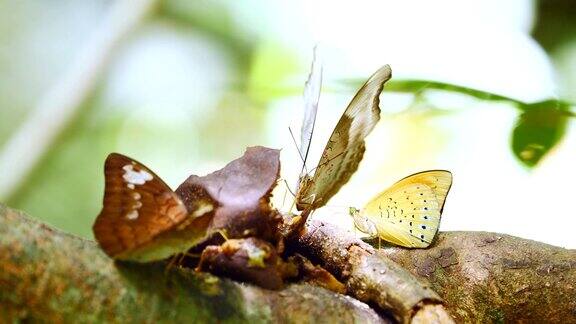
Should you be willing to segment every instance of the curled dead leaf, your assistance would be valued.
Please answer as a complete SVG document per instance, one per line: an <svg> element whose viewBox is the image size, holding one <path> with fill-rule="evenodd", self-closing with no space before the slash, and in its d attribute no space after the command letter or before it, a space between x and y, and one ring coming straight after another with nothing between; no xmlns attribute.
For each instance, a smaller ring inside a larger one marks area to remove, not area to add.
<svg viewBox="0 0 576 324"><path fill-rule="evenodd" d="M181 198L186 206L193 206L198 192L205 190L218 204L217 208L208 229L209 232L215 233L219 231L229 238L238 238L254 236L273 242L279 239L278 229L282 220L277 211L270 206L270 199L271 193L277 182L280 170L279 150L258 146L248 148L243 156L231 162L221 169L203 177L192 175L183 183L179 186L176 192Z"/></svg>

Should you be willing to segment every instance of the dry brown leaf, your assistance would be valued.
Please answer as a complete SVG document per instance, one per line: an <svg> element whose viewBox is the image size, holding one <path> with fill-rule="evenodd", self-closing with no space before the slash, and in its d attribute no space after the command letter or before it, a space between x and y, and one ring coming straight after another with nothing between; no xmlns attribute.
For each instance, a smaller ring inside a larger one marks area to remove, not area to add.
<svg viewBox="0 0 576 324"><path fill-rule="evenodd" d="M192 205L197 197L197 193L206 190L213 199L217 201L218 206L214 216L209 226L209 232L224 231L224 235L233 238L253 236L276 242L281 219L276 210L270 207L269 199L278 179L280 170L279 150L258 146L248 148L243 156L229 163L222 169L202 177L192 175L183 183L179 186L176 192L184 202L186 206Z"/></svg>

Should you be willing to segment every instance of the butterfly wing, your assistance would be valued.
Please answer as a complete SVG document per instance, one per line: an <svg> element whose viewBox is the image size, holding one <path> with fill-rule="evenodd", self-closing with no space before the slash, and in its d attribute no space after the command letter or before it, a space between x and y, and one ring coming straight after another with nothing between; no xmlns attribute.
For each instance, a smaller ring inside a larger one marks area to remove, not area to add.
<svg viewBox="0 0 576 324"><path fill-rule="evenodd" d="M313 177L303 177L301 188L298 192L297 201L297 208L301 210L305 209L312 210L324 206L328 201L350 178L352 174L356 171L365 151L364 139L372 130L380 118L379 97L385 82L391 78L391 68L387 65L376 71L360 89L350 103L337 124L323 152Z"/></svg>
<svg viewBox="0 0 576 324"><path fill-rule="evenodd" d="M445 200L452 183L452 176L449 171L437 170L432 170L411 175L399 181L370 201L361 212L363 216L375 223L380 237L388 242L407 247L424 248L429 246L437 233Z"/></svg>
<svg viewBox="0 0 576 324"><path fill-rule="evenodd" d="M442 211L447 195L451 187L452 183L452 175L450 171L444 170L427 170L429 171L424 171L405 177L396 184L419 183L425 184L433 190L437 198L438 202L440 206L440 211Z"/></svg>
<svg viewBox="0 0 576 324"><path fill-rule="evenodd" d="M317 60L317 50L315 46L314 50L314 54L310 73L305 84L304 93L304 116L301 129L300 153L304 159L304 163L305 163L309 150L315 124L322 83L322 66Z"/></svg>
<svg viewBox="0 0 576 324"><path fill-rule="evenodd" d="M105 190L102 210L98 216L93 227L95 238L106 253L113 258L131 259L130 252L148 244L161 233L173 228L182 222L187 218L188 212L179 197L156 175L143 165L125 156L113 152L107 158L105 164Z"/></svg>

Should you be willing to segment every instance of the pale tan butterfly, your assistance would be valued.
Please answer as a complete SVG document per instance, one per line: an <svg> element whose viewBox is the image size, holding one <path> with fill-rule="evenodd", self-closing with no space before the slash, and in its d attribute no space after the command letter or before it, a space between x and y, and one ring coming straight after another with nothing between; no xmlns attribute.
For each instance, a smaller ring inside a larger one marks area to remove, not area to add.
<svg viewBox="0 0 576 324"><path fill-rule="evenodd" d="M304 210L304 221L310 212L325 205L330 199L350 178L352 174L356 171L365 151L364 139L372 130L380 118L379 97L384 85L391 77L391 68L386 65L376 71L360 89L347 107L332 133L325 147L320 160L313 176L306 174L301 175L296 195L296 205L298 210ZM306 152L300 152L306 157L312 132L304 133L303 130L301 148L306 148ZM307 118L303 125L303 129L314 123L313 119ZM309 80L315 80L314 69Z"/></svg>
<svg viewBox="0 0 576 324"><path fill-rule="evenodd" d="M441 170L433 170L416 173L399 181L369 201L363 209L350 208L350 214L353 218L356 228L372 237L377 237L397 245L414 248L426 248L431 244L438 231L440 221L446 197L452 184L452 175L449 171Z"/></svg>

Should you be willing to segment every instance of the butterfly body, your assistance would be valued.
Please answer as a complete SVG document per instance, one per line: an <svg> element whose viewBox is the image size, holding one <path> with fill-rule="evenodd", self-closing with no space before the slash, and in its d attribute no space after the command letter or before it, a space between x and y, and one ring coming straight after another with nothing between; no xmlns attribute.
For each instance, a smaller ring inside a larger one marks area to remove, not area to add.
<svg viewBox="0 0 576 324"><path fill-rule="evenodd" d="M156 175L142 164L125 156L113 152L107 158L105 164L105 189L103 207L94 224L93 229L96 240L107 254L115 259L142 262L160 260L175 254L185 252L191 247L203 241L209 234L206 229L217 204L206 192L198 193L198 199L190 206L185 206L179 196L175 193Z"/></svg>
<svg viewBox="0 0 576 324"><path fill-rule="evenodd" d="M392 186L375 197L361 210L351 208L350 213L354 220L355 227L361 231L372 236L377 236L384 240L401 246L415 248L424 248L429 246L437 233L445 200L452 183L452 176L449 171L439 170L432 170L414 174L399 181Z"/></svg>
<svg viewBox="0 0 576 324"><path fill-rule="evenodd" d="M297 208L300 210L308 209L313 210L321 207L325 205L329 199L339 191L340 187L331 185L332 182L341 184L342 185L348 182L351 177L358 167L359 163L362 159L365 149L364 143L354 147L345 153L346 155L341 162L338 161L334 162L335 157L328 154L324 155L322 159L328 162L319 165L316 172L327 175L316 179L308 175L305 176L301 185L301 190L298 191L297 202Z"/></svg>

